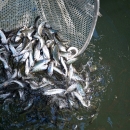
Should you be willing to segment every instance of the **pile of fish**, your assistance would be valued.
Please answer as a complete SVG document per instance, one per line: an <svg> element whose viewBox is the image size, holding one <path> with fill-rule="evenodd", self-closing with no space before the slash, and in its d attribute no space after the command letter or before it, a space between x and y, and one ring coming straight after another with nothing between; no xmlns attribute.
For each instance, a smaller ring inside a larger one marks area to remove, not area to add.
<svg viewBox="0 0 130 130"><path fill-rule="evenodd" d="M59 34L59 31L52 28L47 22L43 22L38 25L37 19L34 25L30 27L24 26L18 29L9 31L0 30L0 60L1 70L0 72L3 77L0 81L1 82L0 87L0 101L4 101L4 102L10 98L18 97L22 102L28 101L27 106L23 109L26 110L32 106L34 97L41 94L43 98L47 97L48 99L47 103L56 104L60 109L65 108L77 108L81 105L88 108L90 105L90 96L86 93L90 93L89 82L89 74L86 74L84 77L78 73L72 64L77 60L78 48L74 47L69 47L68 41L62 39ZM58 81L59 76L61 80Z"/></svg>

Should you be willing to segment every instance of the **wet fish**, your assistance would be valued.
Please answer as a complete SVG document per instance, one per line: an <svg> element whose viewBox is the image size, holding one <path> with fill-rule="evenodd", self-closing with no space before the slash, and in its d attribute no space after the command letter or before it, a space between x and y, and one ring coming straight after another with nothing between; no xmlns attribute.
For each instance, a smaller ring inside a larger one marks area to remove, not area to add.
<svg viewBox="0 0 130 130"><path fill-rule="evenodd" d="M77 57L78 51L79 50L75 47L71 47L69 48L68 48L67 52L70 52L71 56L70 54L70 57L67 58L71 59L75 57L76 55Z"/></svg>
<svg viewBox="0 0 130 130"><path fill-rule="evenodd" d="M51 60L49 59L45 59L47 60L43 60L36 62L34 66L33 67L32 69L31 67L31 72L36 72L41 71L47 69L48 65L46 64Z"/></svg>
<svg viewBox="0 0 130 130"><path fill-rule="evenodd" d="M65 93L65 94L73 91L76 89L78 84L76 83L73 84L67 88L67 89Z"/></svg>
<svg viewBox="0 0 130 130"><path fill-rule="evenodd" d="M40 36L36 34L33 36L38 39L40 44L40 46L37 46L39 50L42 49L45 44L45 39L44 41L43 37Z"/></svg>
<svg viewBox="0 0 130 130"><path fill-rule="evenodd" d="M34 99L32 98L28 101L27 106L22 110L26 111L30 109L33 105Z"/></svg>
<svg viewBox="0 0 130 130"><path fill-rule="evenodd" d="M49 50L45 44L42 49L44 56L48 59L50 59L50 54Z"/></svg>
<svg viewBox="0 0 130 130"><path fill-rule="evenodd" d="M51 90L47 90L42 94L45 95L52 95L62 93L66 91L65 89L49 89Z"/></svg>
<svg viewBox="0 0 130 130"><path fill-rule="evenodd" d="M38 27L38 31L37 31L40 36L42 35L42 31L44 27L46 22L42 22Z"/></svg>
<svg viewBox="0 0 130 130"><path fill-rule="evenodd" d="M84 107L88 107L88 106L85 102L82 96L77 93L78 92L73 92L75 96L81 103Z"/></svg>
<svg viewBox="0 0 130 130"><path fill-rule="evenodd" d="M65 72L65 76L69 75L68 74L68 69L63 58L64 57L60 57L61 64L63 65Z"/></svg>
<svg viewBox="0 0 130 130"><path fill-rule="evenodd" d="M69 80L71 80L73 75L74 70L72 64L70 64L68 74Z"/></svg>
<svg viewBox="0 0 130 130"><path fill-rule="evenodd" d="M2 43L6 44L7 43L7 39L5 35L1 29L0 31L0 39Z"/></svg>
<svg viewBox="0 0 130 130"><path fill-rule="evenodd" d="M9 66L7 62L4 58L0 56L0 62L1 60L5 69L9 69Z"/></svg>
<svg viewBox="0 0 130 130"><path fill-rule="evenodd" d="M72 79L72 80L77 81L84 81L84 79L83 79L78 75L74 73L73 72Z"/></svg>
<svg viewBox="0 0 130 130"><path fill-rule="evenodd" d="M53 69L54 65L54 61L51 61L48 66L48 75L51 76L52 76L53 72L54 67Z"/></svg>
<svg viewBox="0 0 130 130"><path fill-rule="evenodd" d="M66 64L71 64L78 60L77 56L76 58L72 58L66 61Z"/></svg>
<svg viewBox="0 0 130 130"><path fill-rule="evenodd" d="M46 46L49 48L54 44L54 40L47 40L46 42Z"/></svg>
<svg viewBox="0 0 130 130"><path fill-rule="evenodd" d="M59 61L60 57L59 59L59 49L57 45L55 45L53 51L53 59L57 61L58 64L60 64Z"/></svg>
<svg viewBox="0 0 130 130"><path fill-rule="evenodd" d="M28 75L30 70L29 61L29 59L27 59L25 65L25 74Z"/></svg>
<svg viewBox="0 0 130 130"><path fill-rule="evenodd" d="M76 87L79 94L83 97L87 96L86 95L83 89L83 86L80 84L78 82Z"/></svg>
<svg viewBox="0 0 130 130"><path fill-rule="evenodd" d="M54 40L58 46L60 51L65 52L66 52L66 47L55 38L55 37L54 35Z"/></svg>
<svg viewBox="0 0 130 130"><path fill-rule="evenodd" d="M10 93L0 94L0 100L3 100L7 98L12 94L9 92Z"/></svg>

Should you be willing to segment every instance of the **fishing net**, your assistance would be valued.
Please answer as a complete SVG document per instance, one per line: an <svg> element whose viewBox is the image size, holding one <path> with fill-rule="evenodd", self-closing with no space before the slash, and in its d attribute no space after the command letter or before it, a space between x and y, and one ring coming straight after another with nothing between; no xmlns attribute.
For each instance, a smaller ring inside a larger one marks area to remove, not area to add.
<svg viewBox="0 0 130 130"><path fill-rule="evenodd" d="M78 55L84 52L90 41L95 27L98 15L99 9L99 0L0 0L0 28L1 28L5 30L10 30L18 28L24 25L29 26L33 24L36 17L40 16L41 21L46 21L54 28L60 30L61 34L62 34L63 38L68 40L71 46L78 47L79 51Z"/></svg>

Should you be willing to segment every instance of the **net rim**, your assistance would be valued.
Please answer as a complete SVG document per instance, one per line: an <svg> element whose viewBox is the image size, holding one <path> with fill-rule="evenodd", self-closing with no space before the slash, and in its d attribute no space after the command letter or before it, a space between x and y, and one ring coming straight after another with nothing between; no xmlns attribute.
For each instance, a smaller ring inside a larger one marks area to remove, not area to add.
<svg viewBox="0 0 130 130"><path fill-rule="evenodd" d="M84 52L89 44L91 39L93 35L94 30L97 22L99 12L100 4L100 0L95 0L94 7L95 7L94 11L94 15L91 28L87 39L85 43L79 51L77 55L78 56Z"/></svg>

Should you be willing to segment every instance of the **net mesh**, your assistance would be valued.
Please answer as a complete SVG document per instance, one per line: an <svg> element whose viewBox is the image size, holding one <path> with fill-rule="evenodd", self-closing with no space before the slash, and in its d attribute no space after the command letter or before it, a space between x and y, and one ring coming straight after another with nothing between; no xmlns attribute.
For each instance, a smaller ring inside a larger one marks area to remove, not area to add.
<svg viewBox="0 0 130 130"><path fill-rule="evenodd" d="M96 24L99 7L99 0L0 0L0 28L4 29L5 30L11 30L17 28L18 28L24 25L29 26L35 23L34 22L34 21L37 16L40 16L41 21L46 21L54 28L60 30L61 33L64 39L66 39L70 42L70 46L74 46L78 48L80 50L79 54L83 52L86 48L89 43L93 33Z"/></svg>

